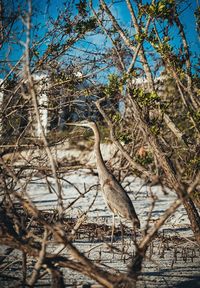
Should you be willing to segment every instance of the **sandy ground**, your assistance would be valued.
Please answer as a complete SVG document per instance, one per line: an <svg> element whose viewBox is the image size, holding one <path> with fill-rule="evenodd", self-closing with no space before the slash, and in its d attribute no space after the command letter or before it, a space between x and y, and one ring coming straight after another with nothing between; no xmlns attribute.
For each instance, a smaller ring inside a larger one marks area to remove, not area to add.
<svg viewBox="0 0 200 288"><path fill-rule="evenodd" d="M69 171L65 174L62 182L63 196L66 216L75 219L87 211L87 218L85 221L85 226L81 227L79 238L75 240L74 244L87 256L111 271L114 269L125 272L131 260L131 256L134 251L131 226L128 221L123 220L124 230L124 245L122 250L122 241L121 232L118 219L116 219L116 235L113 249L109 248L112 222L112 217L105 204L98 185L98 177L93 175L90 170L84 169L80 169L76 171ZM180 207L168 220L159 232L158 236L154 240L148 249L147 256L143 264L143 268L136 287L174 287L181 288L200 287L200 248L195 242L186 213L183 207ZM169 190L166 196L159 185L151 188L144 184L143 180L135 177L126 177L122 183L133 202L136 211L141 221L141 231L137 233L137 237L138 241L142 237L142 233L146 226L146 222L153 203L152 194L154 197L155 201L149 224L152 225L157 220L176 198L175 192ZM33 178L27 188L28 194L32 200L40 210L49 211L57 207L57 197L54 193L50 193L44 180L37 178ZM19 257L19 252L14 251L9 255L7 266L0 270L0 287L17 287L13 275L20 278L21 276ZM66 287L90 287L84 285L88 283L92 284L96 282L80 274L65 268L64 272ZM109 226L107 233L91 238L87 232L87 227L94 224L98 227ZM39 281L35 287L49 287L50 283L49 276L48 275ZM28 266L30 271L34 263L33 259L28 258ZM51 252L55 251L58 247L51 244L49 248ZM4 254L6 246L0 246L0 254ZM72 207L69 205L79 197ZM5 275L11 275L10 281ZM80 197L80 193L85 193L83 197Z"/></svg>

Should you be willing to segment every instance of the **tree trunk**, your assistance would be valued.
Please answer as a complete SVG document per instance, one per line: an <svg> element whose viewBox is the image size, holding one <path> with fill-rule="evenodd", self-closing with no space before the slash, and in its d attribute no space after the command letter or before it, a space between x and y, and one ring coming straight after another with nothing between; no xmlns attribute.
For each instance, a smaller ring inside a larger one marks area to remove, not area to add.
<svg viewBox="0 0 200 288"><path fill-rule="evenodd" d="M180 181L176 174L176 172L171 161L167 157L164 152L155 135L154 136L149 128L148 124L145 120L145 118L141 109L135 100L132 98L130 93L128 93L128 97L131 104L134 112L134 116L136 120L140 125L141 129L148 140L154 152L155 156L158 160L165 174L168 181L169 186L176 191L178 198L182 198L186 195L187 191L187 187ZM190 196L183 200L183 204L186 210L189 219L191 223L191 228L198 243L200 244L200 217L196 208Z"/></svg>

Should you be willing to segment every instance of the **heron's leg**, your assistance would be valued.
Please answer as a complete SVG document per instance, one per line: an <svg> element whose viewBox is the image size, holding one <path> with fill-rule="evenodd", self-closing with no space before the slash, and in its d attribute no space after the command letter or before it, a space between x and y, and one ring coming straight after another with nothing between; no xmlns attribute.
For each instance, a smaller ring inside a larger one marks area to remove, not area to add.
<svg viewBox="0 0 200 288"><path fill-rule="evenodd" d="M111 246L113 243L114 234L115 226L115 216L113 212L113 216L112 219L113 217L112 222L112 228L111 241Z"/></svg>
<svg viewBox="0 0 200 288"><path fill-rule="evenodd" d="M132 232L133 230L132 234L133 238L133 242L136 243L136 228L134 224L133 225L133 229Z"/></svg>
<svg viewBox="0 0 200 288"><path fill-rule="evenodd" d="M120 223L121 232L122 242L122 247L124 247L124 228L120 218L119 217Z"/></svg>

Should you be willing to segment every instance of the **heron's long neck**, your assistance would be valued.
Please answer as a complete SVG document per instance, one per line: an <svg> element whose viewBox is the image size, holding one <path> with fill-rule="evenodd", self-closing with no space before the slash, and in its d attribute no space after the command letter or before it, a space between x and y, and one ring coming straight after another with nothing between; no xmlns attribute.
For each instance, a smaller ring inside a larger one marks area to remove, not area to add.
<svg viewBox="0 0 200 288"><path fill-rule="evenodd" d="M108 171L103 160L103 159L100 148L100 135L99 130L96 124L95 125L95 129L93 129L94 134L95 138L94 150L95 150L96 157L97 169L99 174L101 174L105 172L106 174Z"/></svg>

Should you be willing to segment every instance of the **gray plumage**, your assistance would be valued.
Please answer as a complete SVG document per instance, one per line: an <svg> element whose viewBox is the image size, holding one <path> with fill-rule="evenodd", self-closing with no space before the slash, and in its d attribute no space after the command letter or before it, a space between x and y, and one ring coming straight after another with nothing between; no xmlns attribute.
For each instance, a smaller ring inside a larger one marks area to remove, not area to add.
<svg viewBox="0 0 200 288"><path fill-rule="evenodd" d="M103 160L100 148L100 136L98 128L95 122L89 122L84 120L84 121L77 123L68 123L68 125L72 125L79 126L88 127L92 129L94 133L95 139L94 149L96 157L96 163L99 177L99 181L101 186L101 190L106 204L109 208L114 214L126 219L131 220L135 228L140 228L140 222L133 206L132 202L124 189L114 176L109 172Z"/></svg>
<svg viewBox="0 0 200 288"><path fill-rule="evenodd" d="M133 206L132 202L120 183L118 183L116 179L109 173L111 175L107 175L107 178L102 184L100 180L101 187L101 191L102 189L104 199L107 205L112 212L116 215L120 216L121 218L125 218L131 221L135 227L140 228L140 222Z"/></svg>

